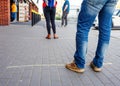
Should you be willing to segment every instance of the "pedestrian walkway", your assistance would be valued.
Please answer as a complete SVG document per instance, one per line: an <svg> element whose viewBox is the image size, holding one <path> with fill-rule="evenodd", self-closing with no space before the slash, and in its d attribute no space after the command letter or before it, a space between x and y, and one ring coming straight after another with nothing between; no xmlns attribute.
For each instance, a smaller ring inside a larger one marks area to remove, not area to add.
<svg viewBox="0 0 120 86"><path fill-rule="evenodd" d="M60 21L56 21L57 31L57 33L59 37L59 39L53 39L53 38L49 40L45 39L45 37L47 33L45 26L45 22L43 20L36 24L35 26L31 27L29 22L27 23L15 23L8 26L0 26L0 86L119 86L120 84L120 38L117 38L112 36L110 46L106 55L104 62L104 66L102 72L97 73L93 71L92 70L89 66L89 64L93 58L95 53L94 54L97 43L98 30L91 30L89 36L88 50L86 60L86 65L85 72L81 74L70 71L64 67L66 63L68 63L72 61L75 50L75 43L76 23L74 22L69 22L69 26L60 28Z"/></svg>

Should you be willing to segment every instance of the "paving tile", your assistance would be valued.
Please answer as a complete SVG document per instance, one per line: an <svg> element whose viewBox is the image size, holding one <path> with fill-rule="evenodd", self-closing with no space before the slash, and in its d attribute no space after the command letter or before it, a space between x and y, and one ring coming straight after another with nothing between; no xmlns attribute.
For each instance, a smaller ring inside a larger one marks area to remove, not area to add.
<svg viewBox="0 0 120 86"><path fill-rule="evenodd" d="M39 67L34 67L32 73L30 80L30 86L35 86L33 85L40 86L41 74L41 68Z"/></svg>
<svg viewBox="0 0 120 86"><path fill-rule="evenodd" d="M19 85L17 86L30 86L30 79L27 79L25 78L19 81Z"/></svg>
<svg viewBox="0 0 120 86"><path fill-rule="evenodd" d="M50 73L49 69L43 69L41 75L40 85L43 86L51 86L51 80Z"/></svg>
<svg viewBox="0 0 120 86"><path fill-rule="evenodd" d="M9 79L1 79L0 77L0 86L7 86L7 83Z"/></svg>
<svg viewBox="0 0 120 86"><path fill-rule="evenodd" d="M50 75L51 79L50 77L51 82L51 86L61 86L61 82L60 77L58 70L56 66L52 66L54 67L50 67Z"/></svg>

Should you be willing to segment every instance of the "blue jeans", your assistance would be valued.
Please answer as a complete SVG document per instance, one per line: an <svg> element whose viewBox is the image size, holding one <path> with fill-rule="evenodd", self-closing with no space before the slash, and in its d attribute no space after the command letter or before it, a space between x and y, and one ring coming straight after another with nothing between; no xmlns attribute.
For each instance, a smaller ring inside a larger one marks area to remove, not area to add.
<svg viewBox="0 0 120 86"><path fill-rule="evenodd" d="M62 14L62 21L61 25L67 26L67 19L68 13L64 11ZM65 21L65 25L64 23Z"/></svg>
<svg viewBox="0 0 120 86"><path fill-rule="evenodd" d="M99 34L97 47L94 59L93 60L93 64L97 67L99 68L102 67L103 63L104 55L105 57L105 52L109 44L110 38L111 27L112 23L111 24L112 17L113 11L114 13L115 6L117 2L117 0L83 0L81 7L81 10L78 16L77 26L76 39L76 50L74 55L74 59L76 64L79 68L84 68L85 66L85 59L87 51L88 39L88 37L89 31L94 21L96 16L98 15L99 25ZM95 45L90 45L93 46Z"/></svg>
<svg viewBox="0 0 120 86"><path fill-rule="evenodd" d="M16 12L11 12L11 21L14 21L16 18Z"/></svg>

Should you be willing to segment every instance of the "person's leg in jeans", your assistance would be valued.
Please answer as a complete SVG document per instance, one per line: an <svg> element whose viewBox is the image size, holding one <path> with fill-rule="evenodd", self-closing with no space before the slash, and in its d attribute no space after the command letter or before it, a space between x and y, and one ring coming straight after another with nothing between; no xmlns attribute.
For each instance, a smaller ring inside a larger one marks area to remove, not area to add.
<svg viewBox="0 0 120 86"><path fill-rule="evenodd" d="M62 19L61 26L65 25L64 24L65 18L64 20L65 16L65 12L63 12L62 15Z"/></svg>
<svg viewBox="0 0 120 86"><path fill-rule="evenodd" d="M99 12L101 7L99 9L94 7L93 5L89 4L90 2L83 1L81 10L78 17L77 27L76 40L76 51L74 55L74 60L78 68L84 68L85 66L85 59L87 51L88 39L88 34L93 22L94 21L96 16ZM94 0L93 1L94 3Z"/></svg>
<svg viewBox="0 0 120 86"><path fill-rule="evenodd" d="M13 20L13 13L11 11L11 23Z"/></svg>
<svg viewBox="0 0 120 86"><path fill-rule="evenodd" d="M68 13L66 11L65 16L65 26L67 26L67 17Z"/></svg>
<svg viewBox="0 0 120 86"><path fill-rule="evenodd" d="M56 29L55 20L56 8L54 7L53 6L50 10L50 19L51 23L54 36L55 39L59 37L56 35Z"/></svg>
<svg viewBox="0 0 120 86"><path fill-rule="evenodd" d="M11 21L13 22L15 19L15 12L11 12Z"/></svg>
<svg viewBox="0 0 120 86"><path fill-rule="evenodd" d="M96 67L101 68L103 64L103 60L105 55L105 51L106 51L109 44L110 39L110 35L112 23L111 21L112 19L112 15L115 7L116 1L114 0L109 0L106 4L101 10L98 16L99 24L99 36L98 43L96 51L95 57L93 61L93 63Z"/></svg>
<svg viewBox="0 0 120 86"><path fill-rule="evenodd" d="M50 22L50 8L49 7L45 7L44 10L44 14L46 22L47 31L48 35L45 37L48 39L52 38L50 37L51 35Z"/></svg>

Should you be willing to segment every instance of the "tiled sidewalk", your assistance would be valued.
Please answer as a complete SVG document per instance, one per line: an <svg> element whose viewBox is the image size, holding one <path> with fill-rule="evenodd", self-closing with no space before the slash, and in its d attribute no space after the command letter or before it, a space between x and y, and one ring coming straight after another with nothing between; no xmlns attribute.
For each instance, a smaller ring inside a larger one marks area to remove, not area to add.
<svg viewBox="0 0 120 86"><path fill-rule="evenodd" d="M120 43L120 39L112 36L110 46L104 61L104 66L102 72L97 73L92 71L90 67L89 66L90 61L93 59L97 41L98 31L96 30L91 30L89 35L88 54L87 52L86 62L86 66L85 71L83 74L75 73L66 69L64 66L65 64L70 62L73 60L73 56L75 51L75 41L76 23L69 22L69 26L60 28L60 22L58 21L56 22L57 30L57 34L59 35L59 39L53 39L49 40L45 39L46 34L45 22L41 20L38 24L33 27L31 27L29 23L22 23L12 24L9 26L0 26L0 86L119 86L120 82L120 46L119 48Z"/></svg>

